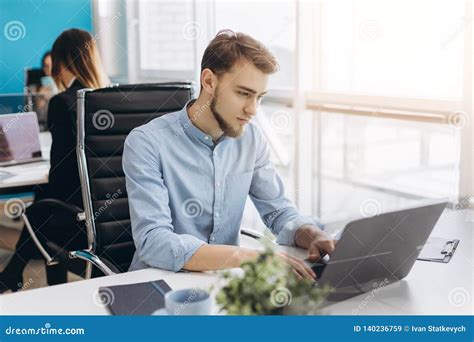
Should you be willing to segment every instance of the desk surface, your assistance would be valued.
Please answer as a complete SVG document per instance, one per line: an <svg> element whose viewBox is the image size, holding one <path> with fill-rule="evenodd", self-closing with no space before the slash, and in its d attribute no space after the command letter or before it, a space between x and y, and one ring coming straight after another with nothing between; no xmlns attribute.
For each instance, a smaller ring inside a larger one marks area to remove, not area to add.
<svg viewBox="0 0 474 342"><path fill-rule="evenodd" d="M4 167L0 167L0 171L6 172L14 174L14 176L1 181L0 182L0 191L3 192L11 190L13 192L21 191L21 188L28 187L32 187L39 184L44 184L48 182L49 162L51 143L51 134L48 132L40 132L40 140L42 155L45 160L41 162L30 163Z"/></svg>
<svg viewBox="0 0 474 342"><path fill-rule="evenodd" d="M381 288L376 292L366 293L342 302L331 305L325 309L324 314L345 315L456 315L469 315L473 314L472 303L473 262L472 247L472 234L474 218L474 211L463 210L443 214L431 236L457 238L461 240L458 249L452 259L448 264L417 261L408 276L401 281ZM98 287L163 279L174 289L194 287L209 288L217 282L217 272L176 273L155 269L148 269L87 280L0 296L0 315L104 315L108 314L107 309L99 304L96 296ZM284 250L300 257L306 256L306 252L301 249L279 246L279 250ZM251 248L262 248L258 242L246 238L241 244Z"/></svg>

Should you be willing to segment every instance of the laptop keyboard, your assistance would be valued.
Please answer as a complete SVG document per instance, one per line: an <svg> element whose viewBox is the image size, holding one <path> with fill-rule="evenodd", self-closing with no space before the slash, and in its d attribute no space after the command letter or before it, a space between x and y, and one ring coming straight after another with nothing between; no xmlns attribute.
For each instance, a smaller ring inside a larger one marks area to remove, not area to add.
<svg viewBox="0 0 474 342"><path fill-rule="evenodd" d="M320 279L324 270L327 265L326 263L315 263L311 265L311 269L315 272L317 279Z"/></svg>

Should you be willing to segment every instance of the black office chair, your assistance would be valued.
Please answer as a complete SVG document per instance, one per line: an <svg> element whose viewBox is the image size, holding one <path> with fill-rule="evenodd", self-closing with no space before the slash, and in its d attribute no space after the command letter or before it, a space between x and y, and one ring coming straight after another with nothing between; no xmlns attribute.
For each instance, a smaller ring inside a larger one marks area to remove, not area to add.
<svg viewBox="0 0 474 342"><path fill-rule="evenodd" d="M49 99L54 95L53 88L51 87L45 88L47 92L41 93L39 92L43 85L42 78L46 76L42 68L25 68L24 89L24 101L19 108L15 108L15 113L17 110L28 111L34 111L37 113L39 126L41 131L45 131L48 129L47 124L47 111Z"/></svg>
<svg viewBox="0 0 474 342"><path fill-rule="evenodd" d="M78 91L77 120L77 144L76 148L84 206L84 210L53 200L41 200L32 204L23 215L26 225L34 241L45 258L47 265L65 264L68 270L87 278L104 274L111 274L128 271L135 249L131 231L127 195L125 187L125 179L122 167L122 155L125 138L132 129L164 114L179 110L193 97L193 84L184 82L179 83L144 84L140 85L125 85L95 90L85 89ZM62 215L65 221L77 226L78 238L73 244L66 245L53 241L46 241L46 247L42 245L37 235L37 228L53 215ZM98 266L93 273L92 265Z"/></svg>
<svg viewBox="0 0 474 342"><path fill-rule="evenodd" d="M78 91L77 123L77 155L84 206L84 212L72 207L67 208L71 220L78 222L78 231L85 231L87 236L87 245L74 251L48 241L48 249L54 252L54 257L50 256L44 248L40 248L48 263L52 265L57 261L68 264L68 269L87 278L124 272L128 270L135 251L132 235L124 173L122 167L122 153L125 139L132 129L164 114L179 110L193 97L193 85L189 83L162 83L160 84L126 85L95 90L85 89ZM257 238L262 237L256 232L243 230L242 233ZM40 202L33 204L33 208L42 204ZM30 228L30 233L34 234L34 229ZM84 273L84 260L86 264ZM68 260L68 255L73 260Z"/></svg>
<svg viewBox="0 0 474 342"><path fill-rule="evenodd" d="M24 88L34 92L35 91L41 87L41 78L45 76L43 69L39 68L25 68L24 73L25 73Z"/></svg>
<svg viewBox="0 0 474 342"><path fill-rule="evenodd" d="M69 257L69 251L80 249L87 248L87 236L85 224L83 217L83 210L77 206L66 203L56 199L42 199L32 203L22 214L25 225L34 242L45 259L48 284L53 285L63 283L67 281L67 271L83 276L86 266L84 261L80 260L71 260ZM48 230L52 232L58 231L70 226L69 231L76 232L74 238L60 237L56 236L51 240L42 235L42 230Z"/></svg>
<svg viewBox="0 0 474 342"><path fill-rule="evenodd" d="M130 85L92 91L86 89L78 92L78 141L77 150L88 239L88 250L70 252L71 257L88 261L86 277L91 273L91 265L95 265L102 273L109 274L127 271L129 267L135 251L131 230L128 201L122 164L123 145L126 137L132 129L162 115L179 110L193 97L193 85L189 83L165 83L150 85Z"/></svg>

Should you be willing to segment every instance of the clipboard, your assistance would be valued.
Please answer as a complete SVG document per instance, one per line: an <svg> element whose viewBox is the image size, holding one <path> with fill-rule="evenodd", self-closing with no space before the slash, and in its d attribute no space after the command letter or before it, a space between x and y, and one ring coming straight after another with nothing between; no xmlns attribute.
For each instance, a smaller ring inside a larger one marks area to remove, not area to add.
<svg viewBox="0 0 474 342"><path fill-rule="evenodd" d="M445 263L449 262L454 254L460 241L459 239L449 239L437 237L430 237L423 248L418 257L417 260L426 261Z"/></svg>

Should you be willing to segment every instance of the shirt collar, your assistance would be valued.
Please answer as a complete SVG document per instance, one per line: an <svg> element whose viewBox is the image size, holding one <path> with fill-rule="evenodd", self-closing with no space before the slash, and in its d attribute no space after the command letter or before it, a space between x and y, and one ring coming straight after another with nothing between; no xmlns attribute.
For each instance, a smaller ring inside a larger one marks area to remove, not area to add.
<svg viewBox="0 0 474 342"><path fill-rule="evenodd" d="M189 117L187 112L187 108L193 104L197 100L193 99L188 101L182 110L180 114L180 118L182 129L188 136L196 138L199 141L212 148L226 138L224 135L219 138L215 145L213 141L211 136L203 132L193 124Z"/></svg>
<svg viewBox="0 0 474 342"><path fill-rule="evenodd" d="M76 79L76 77L73 77L70 81L68 85L67 84L67 88L70 88Z"/></svg>

